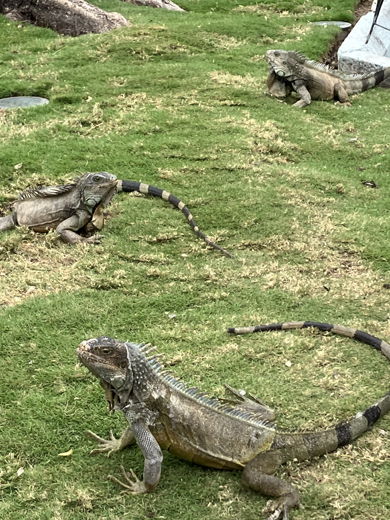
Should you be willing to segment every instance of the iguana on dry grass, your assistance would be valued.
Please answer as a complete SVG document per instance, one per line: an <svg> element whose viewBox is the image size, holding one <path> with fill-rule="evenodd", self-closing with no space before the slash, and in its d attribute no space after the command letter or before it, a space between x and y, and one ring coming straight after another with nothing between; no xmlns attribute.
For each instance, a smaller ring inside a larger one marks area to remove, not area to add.
<svg viewBox="0 0 390 520"><path fill-rule="evenodd" d="M95 376L99 378L111 410L121 410L130 425L118 441L113 436L107 441L88 431L101 445L91 453L105 452L109 455L136 441L144 455L144 470L141 482L131 469L129 474L122 468L125 482L109 477L134 495L153 491L159 482L163 457L161 449L165 449L185 460L217 469L242 469L244 483L251 488L276 499L268 506L269 520L277 520L283 513L283 519L288 520L289 510L299 505L299 493L295 487L273 475L279 466L288 461L301 461L333 451L351 442L365 432L390 409L390 392L350 420L321 431L298 433L276 430L273 422L274 412L256 398L248 399L231 388L237 399L234 403L214 399L165 372L156 355L147 356L154 348L143 344L125 343L106 336L81 342L77 351L79 359ZM390 345L367 333L340 326L314 322L293 322L238 329L228 329L234 333L313 327L356 339L372 346L390 359Z"/></svg>
<svg viewBox="0 0 390 520"><path fill-rule="evenodd" d="M47 232L52 229L56 230L64 242L74 244L79 242L98 243L101 236L82 237L78 232L84 232L91 234L103 228L104 222L104 209L115 195L118 183L116 176L106 172L97 172L93 173L87 172L74 182L64 185L47 187L43 186L26 190L20 194L13 214L0 218L0 231L8 230L18 225L24 225L37 232Z"/></svg>
<svg viewBox="0 0 390 520"><path fill-rule="evenodd" d="M81 236L77 232L84 232L90 235L104 227L104 210L110 202L117 191L132 192L137 192L161 198L169 202L182 211L195 233L207 243L227 256L232 257L230 253L213 242L200 231L186 205L179 199L165 190L139 182L117 180L116 176L106 172L86 173L74 182L65 185L48 187L44 186L29 189L23 192L19 196L14 213L0 219L0 232L11 229L18 225L24 225L37 232L47 232L51 229L55 229L64 241L70 243L83 242L92 243L99 243L100 236L86 238Z"/></svg>
<svg viewBox="0 0 390 520"><path fill-rule="evenodd" d="M325 100L338 99L340 103L349 105L349 95L360 93L376 86L390 75L390 67L364 75L349 75L335 70L307 58L302 54L295 51L275 50L268 50L265 55L270 67L270 71L267 80L267 86L271 94L277 97L287 97L294 90L301 99L293 105L300 108L310 105L312 99L317 100Z"/></svg>

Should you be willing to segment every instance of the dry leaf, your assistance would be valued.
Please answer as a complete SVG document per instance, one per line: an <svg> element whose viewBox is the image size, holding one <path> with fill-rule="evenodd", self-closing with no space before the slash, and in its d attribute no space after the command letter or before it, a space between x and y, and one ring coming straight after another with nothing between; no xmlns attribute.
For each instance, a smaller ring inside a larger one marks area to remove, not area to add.
<svg viewBox="0 0 390 520"><path fill-rule="evenodd" d="M70 449L69 451L62 453L58 454L58 456L63 457L70 457L73 453L73 449Z"/></svg>

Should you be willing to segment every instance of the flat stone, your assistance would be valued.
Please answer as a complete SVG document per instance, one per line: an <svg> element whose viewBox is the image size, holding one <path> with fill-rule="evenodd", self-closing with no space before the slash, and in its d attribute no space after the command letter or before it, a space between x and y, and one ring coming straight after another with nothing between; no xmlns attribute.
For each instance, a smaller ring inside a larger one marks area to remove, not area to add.
<svg viewBox="0 0 390 520"><path fill-rule="evenodd" d="M44 105L50 102L46 98L31 96L17 96L15 97L4 98L0 99L0 109L4 109L27 108L39 105Z"/></svg>
<svg viewBox="0 0 390 520"><path fill-rule="evenodd" d="M329 25L337 26L344 30L350 28L352 23L340 21L318 21L320 22L315 22L312 24L326 27Z"/></svg>
<svg viewBox="0 0 390 520"><path fill-rule="evenodd" d="M363 74L373 72L390 66L390 31L376 25L374 27L368 43L366 43L373 21L374 15L374 11L372 10L361 18L341 45L338 52L338 63L339 69L347 73L352 73ZM384 0L381 10L376 23L384 27L390 28L390 0Z"/></svg>

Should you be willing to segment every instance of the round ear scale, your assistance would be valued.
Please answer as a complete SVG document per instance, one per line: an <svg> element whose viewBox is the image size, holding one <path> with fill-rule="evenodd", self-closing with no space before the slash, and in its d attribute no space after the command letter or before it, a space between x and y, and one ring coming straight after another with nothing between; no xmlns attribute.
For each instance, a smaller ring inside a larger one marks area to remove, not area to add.
<svg viewBox="0 0 390 520"><path fill-rule="evenodd" d="M120 390L124 383L125 383L125 379L121 376L120 375L116 375L110 379L110 381L112 385L116 390Z"/></svg>

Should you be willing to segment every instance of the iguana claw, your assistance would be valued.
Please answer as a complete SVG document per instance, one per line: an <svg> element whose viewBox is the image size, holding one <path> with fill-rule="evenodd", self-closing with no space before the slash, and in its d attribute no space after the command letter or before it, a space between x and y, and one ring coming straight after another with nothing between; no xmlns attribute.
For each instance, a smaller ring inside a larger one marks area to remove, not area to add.
<svg viewBox="0 0 390 520"><path fill-rule="evenodd" d="M273 508L273 512L271 514L266 520L278 520L281 514L283 513L283 519L281 520L289 520L289 518L288 513L289 509L287 505L281 505L277 506L274 502L270 501L267 505L266 510L266 512L270 512Z"/></svg>
<svg viewBox="0 0 390 520"><path fill-rule="evenodd" d="M86 431L86 435L92 438L101 445L97 448L92 450L89 454L91 456L101 453L106 453L109 458L112 454L121 450L122 448L120 440L116 439L110 430L110 440L107 440L100 437L92 432L93 431Z"/></svg>
<svg viewBox="0 0 390 520"><path fill-rule="evenodd" d="M115 477L110 475L109 474L108 479L109 479L123 487L125 490L131 494L136 495L140 494L147 493L146 487L143 481L139 480L133 470L131 469L127 473L123 466L120 467L123 476L127 483L127 484L121 481Z"/></svg>
<svg viewBox="0 0 390 520"><path fill-rule="evenodd" d="M104 235L95 235L88 238L83 238L80 240L84 243L93 244L99 244L101 243L101 239L104 238Z"/></svg>

